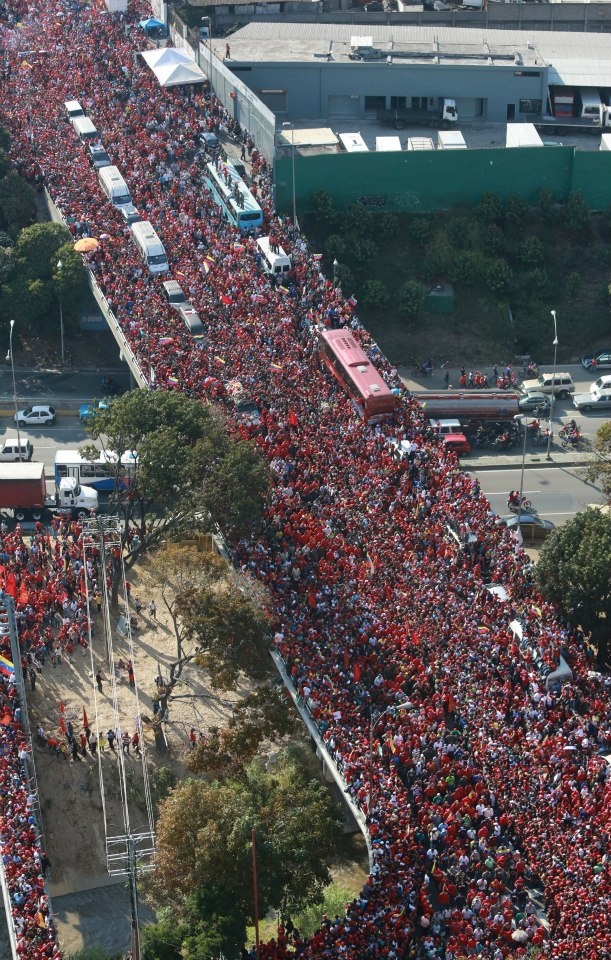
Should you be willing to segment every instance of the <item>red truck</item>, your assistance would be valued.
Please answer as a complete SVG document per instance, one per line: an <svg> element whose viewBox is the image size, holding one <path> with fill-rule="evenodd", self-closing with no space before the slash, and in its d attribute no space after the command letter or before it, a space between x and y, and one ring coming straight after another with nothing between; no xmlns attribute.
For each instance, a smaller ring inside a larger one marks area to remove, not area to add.
<svg viewBox="0 0 611 960"><path fill-rule="evenodd" d="M98 492L88 487L81 486L75 478L62 478L54 496L47 496L47 485L43 463L33 462L21 462L19 463L0 463L0 511L11 510L15 519L19 521L47 519L55 514L77 518L88 516L98 508Z"/></svg>

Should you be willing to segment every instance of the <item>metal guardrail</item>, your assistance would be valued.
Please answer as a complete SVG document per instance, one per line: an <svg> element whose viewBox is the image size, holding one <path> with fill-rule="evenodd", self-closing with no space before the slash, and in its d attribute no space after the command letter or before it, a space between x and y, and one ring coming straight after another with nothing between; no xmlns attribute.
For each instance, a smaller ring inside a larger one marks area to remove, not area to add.
<svg viewBox="0 0 611 960"><path fill-rule="evenodd" d="M373 854L370 837L365 817L348 792L348 786L337 766L309 712L300 701L299 697L290 677L287 672L283 659L277 651L272 650L271 655L277 670L300 716L315 744L325 767L341 792L345 803L349 809L364 837L367 847L370 871L374 865Z"/></svg>
<svg viewBox="0 0 611 960"><path fill-rule="evenodd" d="M126 339L116 317L112 311L109 304L96 281L93 272L88 268L88 281L92 292L120 349L122 355L139 387L148 388L148 382L141 369L137 359ZM44 191L45 201L51 217L53 221L59 223L68 228L67 222L45 186Z"/></svg>

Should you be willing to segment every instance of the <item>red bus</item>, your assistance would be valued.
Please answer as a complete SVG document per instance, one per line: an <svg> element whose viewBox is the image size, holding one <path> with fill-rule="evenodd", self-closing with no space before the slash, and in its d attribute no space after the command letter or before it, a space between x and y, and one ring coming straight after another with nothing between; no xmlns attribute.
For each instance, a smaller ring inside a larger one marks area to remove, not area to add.
<svg viewBox="0 0 611 960"><path fill-rule="evenodd" d="M393 413L397 403L397 399L359 345L352 332L348 328L335 329L319 333L319 351L326 366L341 384L353 401L360 416L369 421L375 421Z"/></svg>

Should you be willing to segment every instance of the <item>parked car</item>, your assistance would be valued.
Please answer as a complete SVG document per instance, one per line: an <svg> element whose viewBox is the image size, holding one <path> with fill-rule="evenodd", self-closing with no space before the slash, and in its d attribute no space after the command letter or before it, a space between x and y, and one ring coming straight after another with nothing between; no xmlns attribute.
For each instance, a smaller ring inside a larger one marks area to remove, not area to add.
<svg viewBox="0 0 611 960"><path fill-rule="evenodd" d="M37 426L47 424L54 424L56 417L55 409L49 405L36 405L20 411L15 414L13 419L21 425L30 426Z"/></svg>
<svg viewBox="0 0 611 960"><path fill-rule="evenodd" d="M509 529L515 530L518 526L518 520L523 539L526 542L544 541L555 528L555 524L550 521L528 513L523 513L519 517L517 515L502 518L505 526Z"/></svg>
<svg viewBox="0 0 611 960"><path fill-rule="evenodd" d="M549 398L541 392L537 391L526 394L520 398L518 404L520 412L528 413L537 411L540 415L544 415L549 412L550 404Z"/></svg>
<svg viewBox="0 0 611 960"><path fill-rule="evenodd" d="M469 443L464 434L461 433L445 434L443 440L446 449L452 450L459 456L463 454L469 454L471 450Z"/></svg>
<svg viewBox="0 0 611 960"><path fill-rule="evenodd" d="M540 392L550 396L552 392L552 384L554 384L554 394L559 399L565 399L571 394L575 392L575 387L570 373L557 371L555 375L550 372L541 374L537 379L525 380L522 384L522 392L527 393Z"/></svg>
<svg viewBox="0 0 611 960"><path fill-rule="evenodd" d="M92 166L96 169L111 165L111 160L105 149L101 145L91 144L88 149L89 151L89 159Z"/></svg>
<svg viewBox="0 0 611 960"><path fill-rule="evenodd" d="M611 350L605 350L600 352L584 355L581 360L583 367L588 371L603 369L611 369Z"/></svg>
<svg viewBox="0 0 611 960"><path fill-rule="evenodd" d="M136 222L140 222L142 218L139 212L133 203L128 203L116 208L126 225L130 226Z"/></svg>
<svg viewBox="0 0 611 960"><path fill-rule="evenodd" d="M209 152L215 151L220 145L218 138L213 132L206 131L199 134L199 139L203 147Z"/></svg>
<svg viewBox="0 0 611 960"><path fill-rule="evenodd" d="M580 411L586 413L593 411L606 410L611 408L611 386L603 391L597 390L593 392L575 394L573 397L573 405Z"/></svg>
<svg viewBox="0 0 611 960"><path fill-rule="evenodd" d="M92 404L87 403L80 405L79 412L79 418L81 421L90 419L96 411L96 409ZM97 410L103 410L107 409L109 405L108 401L100 400L98 403Z"/></svg>

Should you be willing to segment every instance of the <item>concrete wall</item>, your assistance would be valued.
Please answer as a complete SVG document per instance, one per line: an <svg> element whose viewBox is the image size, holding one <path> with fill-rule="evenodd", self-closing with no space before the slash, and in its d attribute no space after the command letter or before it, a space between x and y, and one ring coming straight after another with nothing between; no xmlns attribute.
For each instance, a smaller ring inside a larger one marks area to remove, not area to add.
<svg viewBox="0 0 611 960"><path fill-rule="evenodd" d="M175 46L184 48L196 61L208 79L212 90L231 116L248 130L257 148L269 162L273 162L274 153L276 120L272 112L240 78L235 76L225 65L220 57L224 52L226 40L222 38L212 40L212 52L208 43L200 43L197 38L197 30L188 30L185 24L171 10L170 19L171 23L170 36Z"/></svg>
<svg viewBox="0 0 611 960"><path fill-rule="evenodd" d="M485 192L493 192L505 198L517 195L532 201L541 189L548 189L561 201L571 192L579 190L592 210L606 209L611 203L611 152L579 152L572 146L552 148L490 149L475 150L321 155L295 158L295 178L298 215L313 209L313 195L319 191L328 191L338 209L357 202L374 211L426 212L458 205L474 205ZM290 150L276 163L276 203L279 211L288 215L292 202L292 171Z"/></svg>
<svg viewBox="0 0 611 960"><path fill-rule="evenodd" d="M423 11L420 7L409 12L399 13L365 13L358 6L347 10L334 10L318 14L299 12L286 12L281 15L249 15L237 6L233 13L225 9L213 17L219 29L233 29L253 20L267 22L275 20L284 22L343 23L363 25L363 21L374 24L401 24L491 28L500 29L548 30L566 32L611 32L611 3L513 3L489 2L487 11Z"/></svg>
<svg viewBox="0 0 611 960"><path fill-rule="evenodd" d="M477 101L483 99L482 117L490 121L503 122L508 118L507 104L515 104L515 119L528 119L529 114L520 112L520 100L541 101L545 112L547 84L547 67L527 68L512 64L494 65L415 64L408 61L395 61L390 65L384 60L377 62L324 63L317 61L310 63L292 63L270 62L241 64L238 60L232 60L230 69L256 93L267 89L286 90L286 116L293 120L329 118L330 97L346 99L346 113L340 114L333 105L331 116L375 116L375 110L366 112L365 96L385 96L389 107L391 95L410 97L447 97ZM516 75L525 72L539 74L533 77Z"/></svg>

